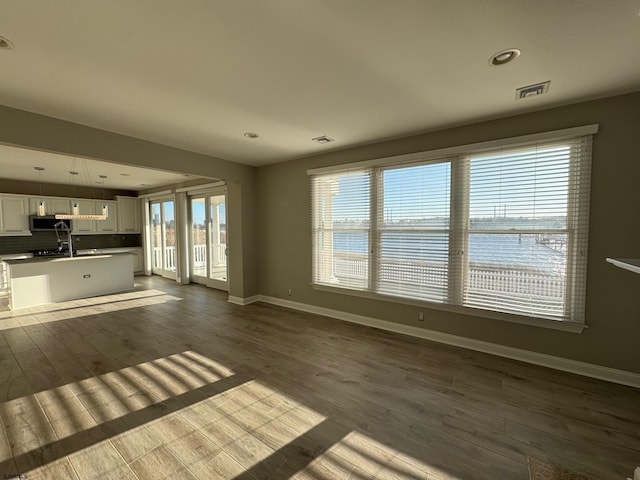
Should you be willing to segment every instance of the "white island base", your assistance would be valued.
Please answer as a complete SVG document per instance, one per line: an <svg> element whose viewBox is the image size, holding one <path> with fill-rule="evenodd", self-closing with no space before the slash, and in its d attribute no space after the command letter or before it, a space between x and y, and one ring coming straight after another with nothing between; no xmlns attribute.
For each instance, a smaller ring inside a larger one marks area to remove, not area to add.
<svg viewBox="0 0 640 480"><path fill-rule="evenodd" d="M5 260L7 267L9 294L9 307L13 310L47 304L131 290L134 286L133 259L131 254L116 254L114 255L97 255L68 258L36 258L16 260Z"/></svg>

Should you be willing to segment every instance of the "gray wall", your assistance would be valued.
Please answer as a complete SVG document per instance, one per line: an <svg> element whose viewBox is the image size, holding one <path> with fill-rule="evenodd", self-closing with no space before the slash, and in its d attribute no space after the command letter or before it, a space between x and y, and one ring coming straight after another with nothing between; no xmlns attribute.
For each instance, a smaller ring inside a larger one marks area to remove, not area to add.
<svg viewBox="0 0 640 480"><path fill-rule="evenodd" d="M229 282L230 294L239 297L248 297L258 293L256 270L257 252L254 240L255 210L255 168L208 156L150 142L23 111L0 105L0 143L8 144L144 167L148 167L221 179L229 183L228 193L229 253Z"/></svg>
<svg viewBox="0 0 640 480"><path fill-rule="evenodd" d="M470 125L255 169L219 159L0 106L0 142L135 165L157 168L223 179L229 182L229 225L236 224L235 235L230 234L230 283L232 295L246 297L259 293L519 348L640 373L640 275L618 269L605 262L607 256L640 258L640 143L637 139L640 129L640 92L497 120ZM387 302L317 291L310 287L311 266L310 207L308 169L583 125L599 122L600 130L594 141L594 147L587 303L587 329L580 335ZM425 310L425 322L417 323L417 310ZM289 288L293 288L293 296L286 295Z"/></svg>
<svg viewBox="0 0 640 480"><path fill-rule="evenodd" d="M256 239L259 250L259 289L262 294L490 342L619 369L640 373L640 275L617 268L605 262L606 256L640 258L640 93L626 95L465 126L259 168L258 173L258 235ZM600 130L594 139L586 317L588 328L581 334L570 333L430 309L313 290L310 284L311 273L310 192L306 169L320 167L572 127L599 122ZM416 316L419 310L425 311L425 321L419 323ZM286 292L293 289L291 298Z"/></svg>

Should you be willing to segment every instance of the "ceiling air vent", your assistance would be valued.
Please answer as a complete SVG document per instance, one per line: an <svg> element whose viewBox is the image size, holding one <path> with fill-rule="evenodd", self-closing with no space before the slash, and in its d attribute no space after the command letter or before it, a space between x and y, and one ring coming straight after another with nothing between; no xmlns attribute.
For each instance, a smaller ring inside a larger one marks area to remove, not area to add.
<svg viewBox="0 0 640 480"><path fill-rule="evenodd" d="M550 81L548 81L541 83L532 85L516 89L516 100L525 98L544 94L548 92Z"/></svg>
<svg viewBox="0 0 640 480"><path fill-rule="evenodd" d="M329 143L334 141L335 140L325 135L322 136L316 137L312 139L314 141L320 144L324 144Z"/></svg>

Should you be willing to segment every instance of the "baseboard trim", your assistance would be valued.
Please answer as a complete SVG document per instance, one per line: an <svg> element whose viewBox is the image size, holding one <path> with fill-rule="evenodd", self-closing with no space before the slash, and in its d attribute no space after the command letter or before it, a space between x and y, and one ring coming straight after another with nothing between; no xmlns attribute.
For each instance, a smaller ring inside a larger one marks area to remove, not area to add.
<svg viewBox="0 0 640 480"><path fill-rule="evenodd" d="M238 297L229 295L227 301L230 303L242 306L244 306L260 301L260 297L259 295L255 295L250 297Z"/></svg>
<svg viewBox="0 0 640 480"><path fill-rule="evenodd" d="M326 308L264 295L258 295L258 300L266 303L333 318L345 321L424 339L450 345L499 356L580 375L633 387L640 388L640 374L539 353L445 333L387 321Z"/></svg>

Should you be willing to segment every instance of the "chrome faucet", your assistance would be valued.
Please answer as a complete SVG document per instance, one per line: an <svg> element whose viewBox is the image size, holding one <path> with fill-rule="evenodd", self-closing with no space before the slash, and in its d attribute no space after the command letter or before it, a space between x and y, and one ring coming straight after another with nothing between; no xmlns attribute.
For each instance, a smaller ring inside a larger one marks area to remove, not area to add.
<svg viewBox="0 0 640 480"><path fill-rule="evenodd" d="M71 231L68 225L64 221L60 221L54 224L54 229L56 234L58 245L58 250L62 251L63 246L66 244L69 250L69 256L73 259L73 247ZM67 241L61 240L58 231L59 228L67 232Z"/></svg>

